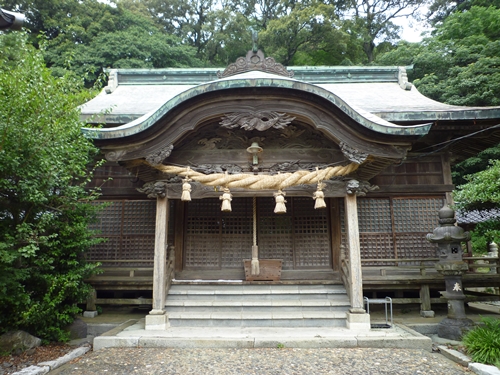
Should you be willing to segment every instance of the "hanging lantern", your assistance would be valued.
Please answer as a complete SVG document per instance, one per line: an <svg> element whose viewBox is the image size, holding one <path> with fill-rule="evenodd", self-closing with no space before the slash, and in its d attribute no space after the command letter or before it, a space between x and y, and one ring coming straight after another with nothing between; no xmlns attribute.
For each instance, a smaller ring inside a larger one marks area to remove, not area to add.
<svg viewBox="0 0 500 375"><path fill-rule="evenodd" d="M324 200L324 192L322 191L326 186L325 184L320 181L319 181L317 185L317 190L313 194L313 199L315 200L315 204L314 208L317 209L322 208L326 208L326 204Z"/></svg>
<svg viewBox="0 0 500 375"><path fill-rule="evenodd" d="M287 194L280 189L277 193L274 193L276 204L274 211L274 213L279 214L286 213L286 207L285 205L286 201L284 197Z"/></svg>
<svg viewBox="0 0 500 375"><path fill-rule="evenodd" d="M191 186L189 182L192 180L188 177L187 177L183 179L182 190L181 201L191 201L191 196L190 194L191 190Z"/></svg>
<svg viewBox="0 0 500 375"><path fill-rule="evenodd" d="M232 195L230 192L229 188L225 188L224 187L222 196L219 197L220 200L222 200L221 209L221 211L226 212L230 212L232 211L231 204L232 199Z"/></svg>

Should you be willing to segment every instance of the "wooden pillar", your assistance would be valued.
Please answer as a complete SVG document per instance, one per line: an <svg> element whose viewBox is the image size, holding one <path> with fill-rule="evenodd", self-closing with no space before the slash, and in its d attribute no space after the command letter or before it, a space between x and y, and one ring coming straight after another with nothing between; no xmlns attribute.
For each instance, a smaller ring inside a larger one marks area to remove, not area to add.
<svg viewBox="0 0 500 375"><path fill-rule="evenodd" d="M338 198L329 198L330 215L331 235L332 256L333 270L339 273L341 266L341 241L342 233L341 229L340 212L340 203Z"/></svg>
<svg viewBox="0 0 500 375"><path fill-rule="evenodd" d="M345 221L347 234L349 261L349 266L351 309L349 310L353 313L365 313L363 300L362 281L361 258L360 249L359 232L357 208L357 198L355 194L347 194L345 197Z"/></svg>
<svg viewBox="0 0 500 375"><path fill-rule="evenodd" d="M155 243L154 254L153 283L153 296L152 309L146 317L146 321L145 330L165 330L168 326L168 318L165 310L166 292L166 266L167 240L169 208L168 199L166 196L166 185L164 185L164 191L157 190L156 195L157 200L156 211Z"/></svg>
<svg viewBox="0 0 500 375"><path fill-rule="evenodd" d="M434 312L431 307L430 292L429 285L427 284L422 284L420 288L420 297L421 303L420 314L422 317L431 318L435 316Z"/></svg>
<svg viewBox="0 0 500 375"><path fill-rule="evenodd" d="M166 292L165 287L166 265L167 232L168 224L168 198L164 197L157 197L156 217L155 240L153 279L153 308L150 314L156 315L165 313L165 304Z"/></svg>
<svg viewBox="0 0 500 375"><path fill-rule="evenodd" d="M364 306L362 284L362 275L359 228L357 206L357 200L356 193L359 187L359 181L352 180L347 182L347 193L345 197L345 222L347 235L349 268L349 278L350 298L351 308L347 314L346 327L351 330L367 331L371 330L370 315L366 313Z"/></svg>

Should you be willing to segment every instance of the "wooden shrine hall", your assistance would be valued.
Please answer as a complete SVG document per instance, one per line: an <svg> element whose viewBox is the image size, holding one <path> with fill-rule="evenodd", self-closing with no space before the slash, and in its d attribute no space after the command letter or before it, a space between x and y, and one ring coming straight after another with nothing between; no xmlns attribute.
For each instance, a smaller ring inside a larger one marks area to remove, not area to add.
<svg viewBox="0 0 500 375"><path fill-rule="evenodd" d="M431 303L439 302L439 291L444 289L443 277L433 271L437 248L425 238L438 224L438 211L445 203L452 204L451 165L500 142L500 108L474 108L445 105L423 97L409 81L404 67L285 67L259 52L252 51L224 69L109 70L108 87L81 108L82 118L90 125L82 131L98 145L108 162L96 172L93 185L102 187L102 201L107 203L95 228L107 240L88 251L87 260L101 262L105 273L89 280L97 291L97 303L139 303L153 305L146 319L146 329L164 329L167 325L192 313L187 304L176 299L204 288L217 295L217 286L292 286L298 290L331 287L329 307L343 299L343 308L329 313L342 317L348 328L370 329L370 320L365 311L363 296L390 295L402 303L420 303L423 312L431 311ZM498 273L476 273L474 264L464 278L464 287L491 287L500 285Z"/></svg>

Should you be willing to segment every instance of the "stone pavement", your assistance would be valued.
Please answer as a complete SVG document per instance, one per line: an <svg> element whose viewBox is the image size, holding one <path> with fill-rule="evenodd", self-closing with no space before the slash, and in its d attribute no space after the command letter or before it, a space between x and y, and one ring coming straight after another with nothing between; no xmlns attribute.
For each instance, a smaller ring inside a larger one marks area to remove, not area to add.
<svg viewBox="0 0 500 375"><path fill-rule="evenodd" d="M433 345L433 350L427 345L429 337L436 339L432 334L437 324L447 314L444 309L438 310L435 318L421 318L416 310L408 310L395 309L394 321L398 323L394 328L374 330L368 333L356 335L356 347L346 347L352 338L346 338L347 332L326 329L294 332L296 340L284 340L286 332L280 332L273 328L245 330L231 330L232 337L228 337L228 332L206 329L197 329L198 342L182 340L194 334L186 329L176 331L177 342L164 347L144 347L148 345L158 346L158 334L144 331L142 319L146 313L129 311L118 313L108 312L94 319L86 319L91 330L108 330L107 335L117 338L127 338L142 337L130 343L133 347L100 348L51 371L50 374L73 374L77 375L104 374L196 374L237 375L252 374L384 374L436 374L443 375L466 374L481 374L498 375L500 370L491 366L487 369L476 369L468 363L473 372L457 362L453 354L445 356L434 351L437 346ZM430 336L413 342L414 348L409 348L403 337L421 337L408 326ZM486 313L469 309L468 316L477 322ZM221 338L238 343L232 347L217 347ZM372 315L373 321L385 321L384 313L375 311ZM163 334L163 343L174 340L173 332ZM446 348L446 340L438 339L438 344L444 344ZM310 347L310 342L314 342L314 347ZM391 337L397 339L391 343ZM248 343L252 336L254 341ZM374 340L368 344L370 337ZM395 346L395 342L402 346Z"/></svg>
<svg viewBox="0 0 500 375"><path fill-rule="evenodd" d="M66 365L50 373L62 375L129 374L174 374L183 375L187 374L206 375L244 375L248 374L263 375L322 374L355 375L417 375L453 375L472 374L470 371L440 355L423 350L396 349L326 348L312 349L290 348L279 348L237 349L195 348L107 348L87 354L78 361Z"/></svg>

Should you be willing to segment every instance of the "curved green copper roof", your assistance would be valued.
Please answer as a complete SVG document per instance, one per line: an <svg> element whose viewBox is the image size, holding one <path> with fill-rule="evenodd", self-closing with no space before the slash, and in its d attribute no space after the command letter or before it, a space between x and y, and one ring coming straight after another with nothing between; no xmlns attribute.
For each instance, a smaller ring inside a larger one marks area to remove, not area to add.
<svg viewBox="0 0 500 375"><path fill-rule="evenodd" d="M83 128L83 132L87 137L95 139L116 139L141 133L151 127L173 109L188 100L203 94L213 92L233 89L248 88L279 88L293 90L316 95L327 100L355 121L366 128L382 134L406 136L422 136L428 133L432 124L427 124L407 126L396 125L364 110L348 104L338 96L331 92L316 85L289 78L256 71L252 71L231 77L225 78L191 87L171 98L157 109L135 120L123 125L111 128L101 128L97 129Z"/></svg>

